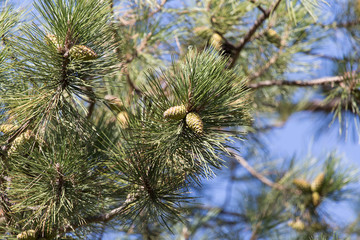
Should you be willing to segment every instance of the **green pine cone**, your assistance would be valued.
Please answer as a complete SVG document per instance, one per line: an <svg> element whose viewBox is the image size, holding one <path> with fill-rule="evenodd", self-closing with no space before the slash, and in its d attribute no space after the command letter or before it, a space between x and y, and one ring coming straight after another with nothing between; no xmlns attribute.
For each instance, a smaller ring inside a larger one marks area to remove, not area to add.
<svg viewBox="0 0 360 240"><path fill-rule="evenodd" d="M281 38L279 34L274 30L272 29L270 29L266 31L265 35L268 41L274 44L278 47L280 47L281 43Z"/></svg>
<svg viewBox="0 0 360 240"><path fill-rule="evenodd" d="M121 100L118 98L114 96L110 95L106 95L104 98L104 100L106 100L110 108L114 111L121 112L119 111L124 111L125 109Z"/></svg>
<svg viewBox="0 0 360 240"><path fill-rule="evenodd" d="M299 189L304 192L312 191L311 190L311 186L309 182L308 182L304 179L294 179L293 182L294 185Z"/></svg>
<svg viewBox="0 0 360 240"><path fill-rule="evenodd" d="M179 105L181 106L175 106L168 109L164 112L164 118L176 120L180 120L184 118L186 115L187 111L185 106L183 105Z"/></svg>
<svg viewBox="0 0 360 240"><path fill-rule="evenodd" d="M295 220L297 221L292 221L287 224L295 230L298 231L303 231L305 228L305 224L299 219Z"/></svg>
<svg viewBox="0 0 360 240"><path fill-rule="evenodd" d="M0 125L0 132L2 132L6 134L15 130L16 130L17 127L15 125L11 124L4 124Z"/></svg>
<svg viewBox="0 0 360 240"><path fill-rule="evenodd" d="M223 39L222 38L218 33L214 33L211 37L210 42L214 47L215 49L220 51L221 50L222 50Z"/></svg>
<svg viewBox="0 0 360 240"><path fill-rule="evenodd" d="M72 58L76 59L87 60L92 60L97 58L98 57L96 53L90 48L83 45L75 45L70 49L69 54Z"/></svg>
<svg viewBox="0 0 360 240"><path fill-rule="evenodd" d="M315 207L316 207L320 204L321 200L320 194L317 192L313 192L312 195L312 202Z"/></svg>
<svg viewBox="0 0 360 240"><path fill-rule="evenodd" d="M37 238L36 239L36 234L35 230L29 230L25 231L17 235L17 239L22 240L36 240Z"/></svg>
<svg viewBox="0 0 360 240"><path fill-rule="evenodd" d="M186 115L186 123L189 128L194 132L198 134L202 134L203 132L203 123L201 118L197 113L191 112Z"/></svg>
<svg viewBox="0 0 360 240"><path fill-rule="evenodd" d="M325 176L325 174L324 173L320 173L314 180L311 184L311 190L314 192L320 192L321 189L324 182Z"/></svg>

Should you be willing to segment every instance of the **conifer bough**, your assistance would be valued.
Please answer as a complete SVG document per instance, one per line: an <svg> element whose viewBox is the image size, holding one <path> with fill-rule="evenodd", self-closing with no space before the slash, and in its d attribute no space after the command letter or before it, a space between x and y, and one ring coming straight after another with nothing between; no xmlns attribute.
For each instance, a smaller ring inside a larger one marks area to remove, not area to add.
<svg viewBox="0 0 360 240"><path fill-rule="evenodd" d="M181 106L175 106L168 109L164 112L164 118L169 119L176 120L180 120L184 118L185 118L187 111L185 106L183 105L179 105Z"/></svg>
<svg viewBox="0 0 360 240"><path fill-rule="evenodd" d="M86 46L82 45L75 45L70 49L69 54L73 59L89 60L93 60L97 58L98 56L92 49Z"/></svg>

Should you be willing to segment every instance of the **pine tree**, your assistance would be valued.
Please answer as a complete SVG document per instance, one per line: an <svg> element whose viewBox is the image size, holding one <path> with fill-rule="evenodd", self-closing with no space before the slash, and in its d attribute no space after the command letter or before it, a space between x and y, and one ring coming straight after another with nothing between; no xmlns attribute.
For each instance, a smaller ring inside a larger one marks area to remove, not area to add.
<svg viewBox="0 0 360 240"><path fill-rule="evenodd" d="M283 163L273 161L262 138L263 133L285 124L294 113L308 111L311 115L324 114L327 127L338 128L342 136L353 131L358 138L360 92L357 66L359 41L359 2L347 0L342 5L337 1L274 0L270 1L244 0L159 1L155 0L36 0L28 10L17 9L8 2L0 3L0 147L0 239L101 239L105 231L113 228L125 239L334 239L358 236L360 227L358 219L345 226L333 219L325 204L331 201L337 203L357 193L353 184L359 180L355 168L346 165L341 157L333 152L323 159L289 159ZM199 199L203 182L220 174L230 178L229 185L237 183L249 186L250 190L236 193L229 189L223 206L202 205ZM320 45L339 29L344 30L352 45L342 59L319 53ZM304 61L297 56L314 56L333 61L333 76L309 80L285 80L291 74L313 73L314 61ZM343 6L329 22L320 12L329 11L329 6Z"/></svg>

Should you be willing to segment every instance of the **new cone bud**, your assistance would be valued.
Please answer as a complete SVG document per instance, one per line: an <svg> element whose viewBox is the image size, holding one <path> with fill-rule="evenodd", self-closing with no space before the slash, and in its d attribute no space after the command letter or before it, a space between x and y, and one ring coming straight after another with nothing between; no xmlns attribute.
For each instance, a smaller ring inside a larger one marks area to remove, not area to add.
<svg viewBox="0 0 360 240"><path fill-rule="evenodd" d="M185 118L187 111L185 106L183 105L179 105L181 106L175 106L168 109L164 112L164 118L176 120L180 120L184 118Z"/></svg>
<svg viewBox="0 0 360 240"><path fill-rule="evenodd" d="M17 239L22 240L36 240L37 238L36 239L36 234L35 230L29 230L25 231L17 235Z"/></svg>
<svg viewBox="0 0 360 240"><path fill-rule="evenodd" d="M311 184L311 190L314 192L318 192L320 191L323 184L324 183L325 175L324 173L320 173L314 180Z"/></svg>
<svg viewBox="0 0 360 240"><path fill-rule="evenodd" d="M90 48L86 46L82 45L75 45L70 49L69 54L73 59L90 60L96 59L98 57L96 53Z"/></svg>
<svg viewBox="0 0 360 240"><path fill-rule="evenodd" d="M117 119L120 124L120 127L124 129L128 127L128 113L125 111L123 111L117 114Z"/></svg>
<svg viewBox="0 0 360 240"><path fill-rule="evenodd" d="M272 43L278 47L282 46L281 45L281 38L279 34L274 30L270 28L270 29L266 31L265 35L268 41Z"/></svg>
<svg viewBox="0 0 360 240"><path fill-rule="evenodd" d="M198 134L202 134L203 132L203 123L201 118L197 113L191 112L186 115L186 123L189 128L194 132Z"/></svg>
<svg viewBox="0 0 360 240"><path fill-rule="evenodd" d="M210 42L214 47L216 50L220 51L222 48L223 40L221 36L217 33L214 33L211 38L210 41Z"/></svg>
<svg viewBox="0 0 360 240"><path fill-rule="evenodd" d="M16 126L12 124L4 124L0 125L0 132L2 132L6 134L11 132L15 130L16 130Z"/></svg>
<svg viewBox="0 0 360 240"><path fill-rule="evenodd" d="M312 195L312 201L314 206L316 207L320 204L321 200L320 194L317 192L313 192Z"/></svg>
<svg viewBox="0 0 360 240"><path fill-rule="evenodd" d="M294 185L300 190L304 192L312 191L311 190L311 186L309 182L304 179L294 179L293 182Z"/></svg>
<svg viewBox="0 0 360 240"><path fill-rule="evenodd" d="M125 109L121 100L118 98L114 96L110 95L106 95L104 98L107 102L110 108L114 111L121 112L119 111L124 111Z"/></svg>
<svg viewBox="0 0 360 240"><path fill-rule="evenodd" d="M292 221L287 224L295 230L298 231L303 231L305 228L305 224L299 219L295 220L297 221Z"/></svg>

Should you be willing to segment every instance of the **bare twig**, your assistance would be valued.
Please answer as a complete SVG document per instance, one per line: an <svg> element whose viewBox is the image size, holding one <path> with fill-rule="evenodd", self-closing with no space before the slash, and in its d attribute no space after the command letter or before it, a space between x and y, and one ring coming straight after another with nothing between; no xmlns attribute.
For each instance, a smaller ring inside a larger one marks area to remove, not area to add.
<svg viewBox="0 0 360 240"><path fill-rule="evenodd" d="M167 0L162 0L162 1L158 6L158 8L149 14L149 17L151 17L157 13L161 11L165 4L166 4Z"/></svg>
<svg viewBox="0 0 360 240"><path fill-rule="evenodd" d="M107 213L94 216L85 218L81 223L72 225L68 225L63 227L59 229L59 232L63 233L70 232L77 228L87 225L92 223L107 222L111 220L122 213L124 213L124 209L125 211L129 203L125 202L124 204L119 207L114 209Z"/></svg>
<svg viewBox="0 0 360 240"><path fill-rule="evenodd" d="M302 81L296 80L298 81L280 80L269 80L251 84L248 85L249 88L255 89L264 87L279 86L289 86L306 87L311 86L326 85L330 84L339 83L345 81L345 78L341 76L334 76L330 77L326 77L315 79L308 81Z"/></svg>
<svg viewBox="0 0 360 240"><path fill-rule="evenodd" d="M251 166L248 163L244 158L240 156L234 151L230 149L228 149L229 152L231 156L235 158L249 173L258 179L263 183L266 184L266 185L279 190L285 190L285 188L281 185L272 181L265 176L258 172Z"/></svg>
<svg viewBox="0 0 360 240"><path fill-rule="evenodd" d="M265 14L266 14L266 10L260 5L257 5L257 8L262 12ZM257 4L256 1L257 0L250 0L251 3L256 4Z"/></svg>
<svg viewBox="0 0 360 240"><path fill-rule="evenodd" d="M235 64L235 63L238 58L241 51L250 40L257 30L263 23L271 14L271 13L275 11L279 5L281 1L282 0L278 0L274 1L270 8L265 11L255 22L245 35L240 41L238 45L236 45L236 51L234 55L233 59L229 67L230 68L232 68Z"/></svg>

